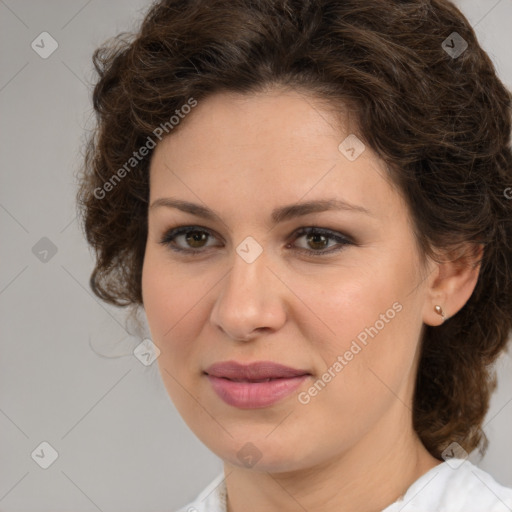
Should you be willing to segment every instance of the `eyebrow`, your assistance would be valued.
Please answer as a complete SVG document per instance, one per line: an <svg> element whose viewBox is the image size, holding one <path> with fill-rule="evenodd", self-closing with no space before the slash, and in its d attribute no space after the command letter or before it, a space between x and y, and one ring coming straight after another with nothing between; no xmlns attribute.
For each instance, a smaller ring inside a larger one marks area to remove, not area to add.
<svg viewBox="0 0 512 512"><path fill-rule="evenodd" d="M329 199L317 200L282 206L273 210L271 216L272 223L275 224L310 214L332 210L337 210L350 211L370 215L374 214L362 206L351 204L343 200L333 198ZM152 203L149 208L164 207L175 208L208 220L222 222L220 216L207 207L186 201L172 198L159 198Z"/></svg>

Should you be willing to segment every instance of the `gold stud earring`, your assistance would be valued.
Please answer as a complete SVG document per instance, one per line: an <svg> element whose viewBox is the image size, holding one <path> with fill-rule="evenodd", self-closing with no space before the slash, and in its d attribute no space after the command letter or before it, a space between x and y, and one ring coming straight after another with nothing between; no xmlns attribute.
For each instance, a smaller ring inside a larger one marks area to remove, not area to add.
<svg viewBox="0 0 512 512"><path fill-rule="evenodd" d="M444 322L445 318L446 318L442 308L438 305L437 304L434 308L435 312L441 316L442 316Z"/></svg>

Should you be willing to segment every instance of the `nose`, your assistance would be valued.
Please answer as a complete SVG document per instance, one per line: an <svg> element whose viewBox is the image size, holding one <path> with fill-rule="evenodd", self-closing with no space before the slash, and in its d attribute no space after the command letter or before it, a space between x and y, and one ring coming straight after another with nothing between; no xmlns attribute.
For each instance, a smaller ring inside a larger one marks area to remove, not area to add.
<svg viewBox="0 0 512 512"><path fill-rule="evenodd" d="M238 253L234 253L234 262L231 269L221 282L221 288L210 316L212 324L233 340L242 341L249 341L265 333L275 332L283 326L286 321L285 299L286 288L274 273L268 266L268 259L264 250L255 261L248 263Z"/></svg>

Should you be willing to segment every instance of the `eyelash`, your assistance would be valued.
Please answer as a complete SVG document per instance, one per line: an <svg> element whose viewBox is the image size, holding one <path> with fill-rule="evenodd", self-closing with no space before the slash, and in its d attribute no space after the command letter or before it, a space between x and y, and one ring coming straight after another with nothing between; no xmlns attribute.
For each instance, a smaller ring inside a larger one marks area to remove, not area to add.
<svg viewBox="0 0 512 512"><path fill-rule="evenodd" d="M314 256L326 256L343 250L346 245L355 245L350 239L335 232L327 229L312 226L300 228L293 235L293 241L305 235L321 235L342 245L336 249L324 250L313 250L300 248L297 250L301 253ZM172 243L177 236L191 232L207 233L208 235L213 236L210 230L197 226L182 226L171 229L165 233L159 243L170 248L171 250L193 256L196 256L205 252L203 249L185 249L177 247Z"/></svg>

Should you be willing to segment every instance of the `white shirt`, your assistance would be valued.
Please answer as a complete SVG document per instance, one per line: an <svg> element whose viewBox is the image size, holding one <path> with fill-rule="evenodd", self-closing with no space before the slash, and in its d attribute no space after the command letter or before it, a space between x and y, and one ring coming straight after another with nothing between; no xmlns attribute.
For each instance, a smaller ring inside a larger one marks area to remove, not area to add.
<svg viewBox="0 0 512 512"><path fill-rule="evenodd" d="M402 498L385 508L382 512L512 512L512 488L508 488L499 484L487 473L477 467L467 460L453 458L438 465L423 475L410 486ZM227 492L223 473L221 473L200 493L194 501L182 508L177 512L226 512Z"/></svg>

